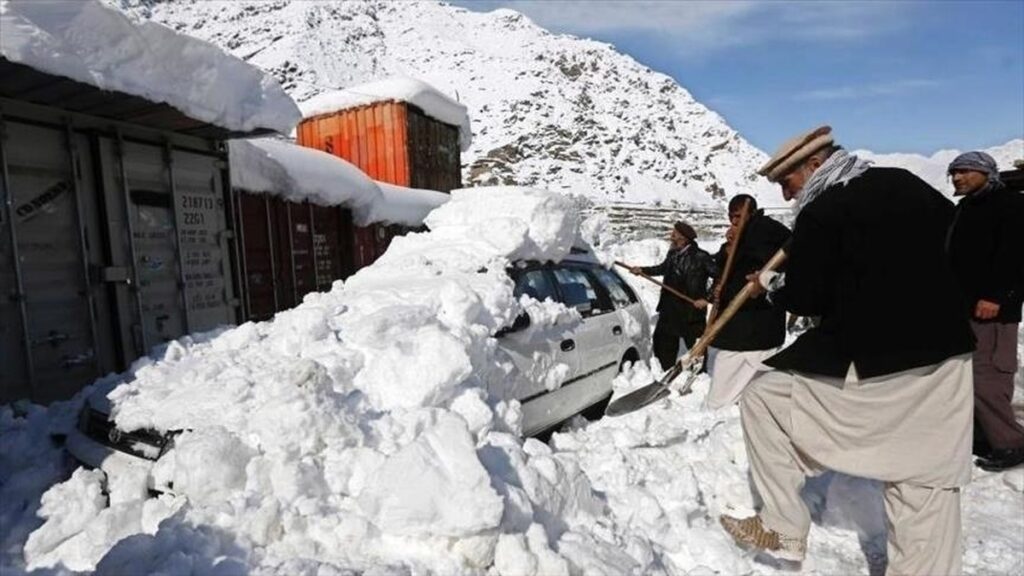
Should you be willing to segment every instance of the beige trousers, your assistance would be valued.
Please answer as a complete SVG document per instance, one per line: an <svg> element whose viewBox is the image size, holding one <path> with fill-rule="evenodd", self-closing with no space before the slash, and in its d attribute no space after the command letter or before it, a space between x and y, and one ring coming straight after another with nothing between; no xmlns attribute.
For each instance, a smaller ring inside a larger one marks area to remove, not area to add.
<svg viewBox="0 0 1024 576"><path fill-rule="evenodd" d="M742 351L734 351L709 348L708 359L708 371L711 376L711 383L705 402L707 409L718 409L730 406L739 401L740 397L747 386L758 373L773 370L762 362L779 352L780 348L775 348L764 350Z"/></svg>
<svg viewBox="0 0 1024 576"><path fill-rule="evenodd" d="M806 477L829 469L886 482L885 503L888 529L888 574L951 575L961 572L960 486L969 481L973 406L970 356L964 355L934 366L912 370L881 378L860 380L853 369L846 379L810 378L780 371L760 372L748 386L739 404L754 485L762 500L761 519L768 528L787 536L806 539L811 523L809 510L799 495Z"/></svg>

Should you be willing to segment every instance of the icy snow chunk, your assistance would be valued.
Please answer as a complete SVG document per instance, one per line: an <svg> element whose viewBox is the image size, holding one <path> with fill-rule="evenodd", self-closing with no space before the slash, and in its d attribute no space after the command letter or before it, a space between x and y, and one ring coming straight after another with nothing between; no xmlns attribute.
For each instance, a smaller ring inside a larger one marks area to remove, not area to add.
<svg viewBox="0 0 1024 576"><path fill-rule="evenodd" d="M67 540L81 533L89 524L107 505L107 500L103 493L104 475L102 471L79 468L68 480L53 487L42 496L40 509L38 515L46 519L45 524L30 535L25 545L24 552L26 560L30 569L54 566L60 559L50 554Z"/></svg>
<svg viewBox="0 0 1024 576"><path fill-rule="evenodd" d="M472 439L463 420L445 413L438 420L437 424L427 430L414 441L391 456L375 473L358 498L360 507L376 526L385 533L408 536L423 536L432 535L464 537L499 525L503 509L502 500L490 486L490 477L477 458Z"/></svg>
<svg viewBox="0 0 1024 576"><path fill-rule="evenodd" d="M177 32L154 22L133 23L125 15L94 0L37 1L33 0L6 0L0 4L0 53L5 59L55 75L62 76L106 90L119 91L156 102L169 104L195 119L239 132L268 129L288 134L300 118L299 110L277 81L257 68L204 41Z"/></svg>
<svg viewBox="0 0 1024 576"><path fill-rule="evenodd" d="M420 326L408 331L392 332L386 335L386 345L378 348L364 348L365 367L355 376L354 386L366 393L372 404L379 409L386 410L404 407L435 405L447 399L458 385L472 373L472 365L462 342L436 325Z"/></svg>
<svg viewBox="0 0 1024 576"><path fill-rule="evenodd" d="M502 534L495 549L495 568L500 576L568 576L570 572L568 562L551 549L543 527L533 523L525 534Z"/></svg>
<svg viewBox="0 0 1024 576"><path fill-rule="evenodd" d="M247 140L233 140L229 145L232 186L252 192L266 192L290 201L299 202L307 200L322 206L342 205L353 208L368 207L383 199L380 190L374 181L353 165L340 158L319 150L297 145L276 138L258 138ZM369 221L356 221L362 226Z"/></svg>
<svg viewBox="0 0 1024 576"><path fill-rule="evenodd" d="M448 194L432 190L409 188L378 181L376 184L380 190L381 197L371 204L358 207L353 211L353 217L357 223L380 223L397 224L416 227L421 226L429 213L436 208L447 202L450 198Z"/></svg>
<svg viewBox="0 0 1024 576"><path fill-rule="evenodd" d="M355 86L343 90L322 93L300 104L303 117L308 118L380 102L397 101L412 104L419 108L428 116L459 129L460 150L467 151L472 139L470 120L466 106L456 101L423 81L408 77L396 76L387 79Z"/></svg>
<svg viewBox="0 0 1024 576"><path fill-rule="evenodd" d="M161 485L172 485L176 493L182 494L197 504L208 504L224 500L233 492L245 486L247 464L253 456L253 451L236 436L219 425L203 429L184 432L175 439L174 448L162 457L154 469L154 476Z"/></svg>
<svg viewBox="0 0 1024 576"><path fill-rule="evenodd" d="M577 213L567 199L559 195L536 189L517 187L487 187L452 190L452 200L432 212L425 221L428 227L443 237L475 238L491 246L492 252L506 257L510 260L546 260L559 261L567 255L579 237L579 221Z"/></svg>

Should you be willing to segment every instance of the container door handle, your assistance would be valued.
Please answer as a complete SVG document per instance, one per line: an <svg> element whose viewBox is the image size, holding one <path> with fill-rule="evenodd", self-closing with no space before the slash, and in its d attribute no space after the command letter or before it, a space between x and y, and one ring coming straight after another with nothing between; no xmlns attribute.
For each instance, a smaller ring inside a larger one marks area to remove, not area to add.
<svg viewBox="0 0 1024 576"><path fill-rule="evenodd" d="M566 352L571 351L575 349L575 341L571 339L567 339L562 341L560 345L561 350Z"/></svg>

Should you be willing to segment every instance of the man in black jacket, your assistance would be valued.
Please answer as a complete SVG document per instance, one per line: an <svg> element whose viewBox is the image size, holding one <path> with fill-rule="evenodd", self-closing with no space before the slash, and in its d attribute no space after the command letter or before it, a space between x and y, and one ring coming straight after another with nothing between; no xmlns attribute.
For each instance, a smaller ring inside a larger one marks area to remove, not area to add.
<svg viewBox="0 0 1024 576"><path fill-rule="evenodd" d="M761 362L775 353L785 340L786 311L780 307L774 306L762 296L747 301L718 334L709 353L709 371L713 377L706 401L708 407L715 409L730 405L737 401L746 386L757 373L769 369ZM735 234L742 219L747 218L737 243L729 237L715 258L719 267L724 270L731 245L735 243L732 268L724 285L716 286L719 309L724 309L744 287L747 275L760 271L768 261L789 239L790 231L782 224L764 214L753 197L746 194L733 196L728 205L731 234Z"/></svg>
<svg viewBox="0 0 1024 576"><path fill-rule="evenodd" d="M1001 182L995 159L983 152L968 152L956 157L948 168L957 195L961 197L947 241L947 247L964 299L964 310L969 314L978 345L973 357L975 412L975 453L980 455L977 465L992 472L1024 464L1024 428L1016 421L1011 405L1014 388L1013 378L1017 368L1017 341L1024 297L1024 210L1021 206L1024 197L1005 188Z"/></svg>
<svg viewBox="0 0 1024 576"><path fill-rule="evenodd" d="M657 306L659 317L653 335L653 353L666 370L675 363L679 352L679 339L683 339L687 347L691 349L706 328L706 315L709 281L717 276L718 270L712 256L698 246L694 229L687 223L680 221L674 224L670 237L670 248L663 262L655 266L630 268L631 272L663 277L663 283L693 299L695 304L688 303L663 288Z"/></svg>
<svg viewBox="0 0 1024 576"><path fill-rule="evenodd" d="M762 273L761 284L771 288L770 300L799 316L820 316L820 323L766 363L777 370L760 373L746 389L739 404L753 483L764 504L756 516L744 519L722 516L722 525L737 541L790 560L803 559L811 515L799 494L806 477L828 469L885 482L884 500L888 525L888 574L959 574L961 567L960 487L969 482L972 420L971 359L973 339L943 246L954 209L951 202L908 170L874 167L834 145L830 127L822 127L787 142L760 172L781 185L785 198L796 200L796 217L785 275Z"/></svg>

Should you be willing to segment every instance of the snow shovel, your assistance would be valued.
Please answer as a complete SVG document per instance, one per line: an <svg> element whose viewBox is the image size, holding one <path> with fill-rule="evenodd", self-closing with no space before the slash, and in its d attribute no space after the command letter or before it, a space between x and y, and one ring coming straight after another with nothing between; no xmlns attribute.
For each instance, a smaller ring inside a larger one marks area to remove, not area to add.
<svg viewBox="0 0 1024 576"><path fill-rule="evenodd" d="M639 388L612 402L608 405L605 412L605 416L618 416L632 412L657 401L669 394L672 388L671 383L684 371L688 372L687 378L677 389L681 395L687 394L696 379L703 355L707 348L722 329L750 297L757 288L757 281L751 279L708 328L698 342L663 375L661 379ZM779 250L765 265L762 271L775 270L786 260L785 250Z"/></svg>
<svg viewBox="0 0 1024 576"><path fill-rule="evenodd" d="M696 306L695 300L687 296L679 291L648 275L640 271L637 275L661 287L672 294L692 305ZM615 261L614 264L632 271L632 267L620 261Z"/></svg>

